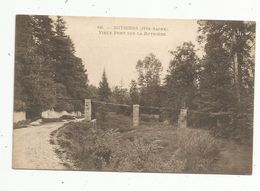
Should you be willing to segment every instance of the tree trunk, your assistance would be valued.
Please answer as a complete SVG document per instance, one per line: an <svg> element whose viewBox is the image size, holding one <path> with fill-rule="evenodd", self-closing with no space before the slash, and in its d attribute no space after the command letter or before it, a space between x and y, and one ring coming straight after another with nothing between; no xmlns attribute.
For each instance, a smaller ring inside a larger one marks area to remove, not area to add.
<svg viewBox="0 0 260 191"><path fill-rule="evenodd" d="M243 112L241 101L241 87L240 89L241 81L241 67L239 63L238 54L237 48L238 50L237 39L236 34L239 32L238 29L235 29L233 33L232 40L233 41L232 44L233 62L234 70L234 81L236 100L236 125L238 129L239 135L238 135L240 139L241 140L245 139L246 135L246 125L244 117Z"/></svg>
<svg viewBox="0 0 260 191"><path fill-rule="evenodd" d="M241 98L240 94L239 73L239 65L237 52L236 48L237 50L237 41L236 36L236 32L237 31L233 32L233 51L232 49L233 53L233 57L234 71L234 79L235 91L237 102L237 106L238 112L241 108Z"/></svg>

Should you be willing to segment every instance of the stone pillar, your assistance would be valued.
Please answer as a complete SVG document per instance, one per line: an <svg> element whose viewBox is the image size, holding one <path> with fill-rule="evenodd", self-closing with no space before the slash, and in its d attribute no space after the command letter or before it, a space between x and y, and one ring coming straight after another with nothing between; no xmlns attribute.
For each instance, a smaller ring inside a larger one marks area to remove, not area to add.
<svg viewBox="0 0 260 191"><path fill-rule="evenodd" d="M85 120L87 121L91 121L91 99L85 99Z"/></svg>
<svg viewBox="0 0 260 191"><path fill-rule="evenodd" d="M133 105L133 125L134 127L139 125L139 105Z"/></svg>
<svg viewBox="0 0 260 191"><path fill-rule="evenodd" d="M178 120L178 127L181 128L187 128L187 113L188 109L186 108L182 108L180 111L179 117Z"/></svg>

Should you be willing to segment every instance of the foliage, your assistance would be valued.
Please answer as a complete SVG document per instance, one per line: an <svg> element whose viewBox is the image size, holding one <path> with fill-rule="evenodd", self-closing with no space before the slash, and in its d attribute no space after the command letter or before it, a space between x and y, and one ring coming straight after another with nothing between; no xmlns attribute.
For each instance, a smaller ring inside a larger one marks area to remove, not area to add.
<svg viewBox="0 0 260 191"><path fill-rule="evenodd" d="M25 103L20 100L14 99L14 111L25 111L26 107L25 108Z"/></svg>
<svg viewBox="0 0 260 191"><path fill-rule="evenodd" d="M96 110L96 117L95 115L97 122L97 127L101 129L106 129L107 127L107 116L108 110L107 106L102 104L103 105L99 105Z"/></svg>
<svg viewBox="0 0 260 191"><path fill-rule="evenodd" d="M144 134L152 131L142 126L142 130L138 131L134 133L130 132L118 132L115 128L104 130L92 128L92 124L85 122L81 122L79 123L71 123L66 125L58 131L57 136L59 144L66 153L69 158L73 160L77 168L81 170L98 170L113 171L158 172L187 172L200 173L207 172L211 169L211 165L214 163L219 151L218 144L215 139L207 132L203 130L183 129L167 129L164 134L161 134L162 129L158 127L158 134L161 139L171 134L169 143L165 143L153 134L152 136L146 135Z"/></svg>
<svg viewBox="0 0 260 191"><path fill-rule="evenodd" d="M186 129L178 129L177 131L178 143L178 150L176 150L175 155L179 160L184 161L185 161L185 167L184 171L189 172L209 172L211 166L216 160L217 155L218 157L219 151L219 145L216 139L212 136L206 130L192 129L184 128Z"/></svg>
<svg viewBox="0 0 260 191"><path fill-rule="evenodd" d="M66 86L61 83L56 83L56 88L55 86L56 94L56 103L54 107L54 110L57 111L65 111L70 112L74 111L74 107L72 103L69 101L67 100L71 97L68 97L68 94Z"/></svg>
<svg viewBox="0 0 260 191"><path fill-rule="evenodd" d="M26 128L31 122L31 120L23 120L16 123L13 123L13 129Z"/></svg>
<svg viewBox="0 0 260 191"><path fill-rule="evenodd" d="M66 35L66 24L62 17L58 16L55 23L55 35L53 39L53 45L54 49L53 50L52 55L55 60L54 69L54 76L56 83L57 95L60 90L60 86L62 86L62 93L57 96L66 105L72 105L73 111L82 111L82 107L78 106L78 102L72 102L68 103L65 99L77 99L81 100L85 99L88 94L87 88L88 78L83 63L81 59L75 56L75 50L74 45L72 41L68 35ZM55 107L60 110L60 103Z"/></svg>
<svg viewBox="0 0 260 191"><path fill-rule="evenodd" d="M127 88L123 88L123 87L121 84L120 86L116 86L113 88L111 98L113 102L118 103L125 104L129 102L128 92Z"/></svg>
<svg viewBox="0 0 260 191"><path fill-rule="evenodd" d="M255 36L255 22L231 21L207 21L203 20L198 22L200 35L198 39L200 43L204 44L205 55L203 59L203 70L201 71L200 90L200 97L199 101L201 109L205 111L222 112L229 111L233 112L232 121L233 119L232 126L233 126L241 130L240 134L244 135L249 123L247 115L252 116L253 110L253 96L254 86L253 82L254 76L254 58Z"/></svg>
<svg viewBox="0 0 260 191"><path fill-rule="evenodd" d="M103 72L101 81L100 81L98 90L99 100L104 101L108 101L111 94L111 90L109 86L105 70Z"/></svg>
<svg viewBox="0 0 260 191"><path fill-rule="evenodd" d="M161 148L156 141L151 143L146 143L143 139L137 138L132 141L128 140L123 141L120 135L120 133L112 129L105 131L92 129L90 124L75 123L71 123L61 129L58 135L59 139L58 139L60 146L66 149L68 155L74 159L76 166L83 170L103 170L112 171L110 170L119 171L139 171L156 170L156 165L157 157L154 156ZM161 164L160 166L166 166ZM153 167L154 169L150 168Z"/></svg>
<svg viewBox="0 0 260 191"><path fill-rule="evenodd" d="M138 104L139 102L140 97L139 94L137 83L135 80L131 80L129 92L131 100L131 103L134 104Z"/></svg>
<svg viewBox="0 0 260 191"><path fill-rule="evenodd" d="M140 102L142 105L151 106L156 106L160 105L160 77L162 70L162 65L161 63L156 57L153 53L151 53L142 60L138 60L136 67L136 68L138 75L138 84L140 87Z"/></svg>
<svg viewBox="0 0 260 191"><path fill-rule="evenodd" d="M117 86L114 87L112 91L111 99L111 102L123 104L130 104L130 100L129 93L127 89L128 88L124 88L122 82L121 85ZM129 114L129 108L125 106L117 106L115 105L110 107L111 109L116 111L119 115L119 113L127 115L129 115L132 113L130 112Z"/></svg>
<svg viewBox="0 0 260 191"><path fill-rule="evenodd" d="M198 84L198 76L197 72L199 68L198 69L198 65L199 60L197 56L195 51L194 46L191 42L184 42L182 46L177 47L176 51L170 51L173 57L170 63L169 67L167 71L168 73L165 79L165 84L168 98L166 103L169 104L178 111L182 107L191 107L193 99L197 92Z"/></svg>
<svg viewBox="0 0 260 191"><path fill-rule="evenodd" d="M142 60L138 60L136 67L136 69L138 73L138 82L139 86L143 87L147 87L160 84L160 74L162 70L162 66L161 62L157 59L153 53L151 53Z"/></svg>
<svg viewBox="0 0 260 191"><path fill-rule="evenodd" d="M94 99L95 100L96 99L97 101L98 97L98 88L97 87L93 85L89 85L88 88L88 95L90 99Z"/></svg>
<svg viewBox="0 0 260 191"><path fill-rule="evenodd" d="M52 77L52 73L51 68L52 68L53 60L50 55L51 48L49 43L53 35L53 32L50 26L52 25L52 20L47 17L41 16L17 16L16 29L16 42L15 57L16 55L15 64L15 99L20 100L25 103L27 110L27 115L33 117L39 115L40 112L48 107L52 107L54 105L55 101L54 81Z"/></svg>
<svg viewBox="0 0 260 191"><path fill-rule="evenodd" d="M117 129L121 132L129 130L132 124L132 118L128 115L126 114L127 110L125 109L126 110L125 113L117 113L118 107L113 108L109 107L109 109L106 105L100 104L94 104L95 108L95 118L97 121L97 127L100 129ZM113 111L111 113L111 110L115 110Z"/></svg>
<svg viewBox="0 0 260 191"><path fill-rule="evenodd" d="M40 116L41 112L47 109L54 108L59 110L64 109L59 107L62 105L69 105L64 108L71 108L76 109L75 105L71 103L66 104L65 102L57 101L61 98L65 98L84 99L87 93L87 75L81 60L75 56L74 46L69 36L65 35L66 26L64 20L59 16L56 22L47 16L26 16L20 15L16 17L16 37L15 60L15 99L25 103L27 115L30 118Z"/></svg>

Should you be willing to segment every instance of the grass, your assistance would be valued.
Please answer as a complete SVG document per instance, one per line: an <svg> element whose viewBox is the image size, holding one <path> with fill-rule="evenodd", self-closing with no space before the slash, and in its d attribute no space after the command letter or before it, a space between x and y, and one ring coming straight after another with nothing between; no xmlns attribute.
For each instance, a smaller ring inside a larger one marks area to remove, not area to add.
<svg viewBox="0 0 260 191"><path fill-rule="evenodd" d="M69 123L52 134L60 148L60 152L56 151L58 155L65 154L67 159L73 161L75 167L71 169L84 170L119 171L150 172L175 172L198 173L211 173L212 167L215 164L220 152L220 145L218 141L205 130L193 129L178 129L160 122L141 122L139 127L132 127L132 123L131 118L123 115L118 115L110 112L107 116L107 121L105 125L106 129L93 128L92 124L85 122Z"/></svg>
<svg viewBox="0 0 260 191"><path fill-rule="evenodd" d="M109 112L106 117L106 121L100 124L98 120L97 123L97 124L100 128L111 129L116 129L120 132L123 132L131 130L132 124L132 119L129 117L122 114L117 114L114 112ZM103 127L100 127L101 126Z"/></svg>

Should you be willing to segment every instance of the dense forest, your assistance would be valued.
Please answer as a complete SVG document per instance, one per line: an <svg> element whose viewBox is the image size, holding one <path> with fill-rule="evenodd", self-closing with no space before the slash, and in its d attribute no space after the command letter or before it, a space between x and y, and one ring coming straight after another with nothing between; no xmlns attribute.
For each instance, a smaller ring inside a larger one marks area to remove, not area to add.
<svg viewBox="0 0 260 191"><path fill-rule="evenodd" d="M81 59L75 56L75 51L73 43L69 36L65 34L66 29L66 25L63 19L59 17L54 21L47 16L17 16L16 25L16 38L15 61L15 101L14 106L15 110L26 110L27 116L30 118L39 116L42 111L52 108L59 111L64 110L71 111L82 110L82 103L75 101L68 101L75 99L82 99L86 98L88 89L88 77Z"/></svg>
<svg viewBox="0 0 260 191"><path fill-rule="evenodd" d="M66 23L60 16L55 20L47 16L17 16L16 27L15 72L15 101L14 106L15 110L26 110L28 117L38 117L42 111L52 108L59 111L63 110L72 111L83 110L82 100L86 98L102 101L106 101L125 104L139 104L143 106L169 107L178 112L182 108L189 108L189 118L194 126L214 126L216 119L222 123L223 131L229 131L236 136L244 134L245 130L253 126L254 77L255 23L240 21L210 21L202 20L198 21L198 41L202 48L203 56L199 58L195 45L190 42L185 42L170 52L172 58L167 69L167 75L162 78L162 64L155 54L151 53L137 61L136 66L138 78L131 81L129 88L125 88L122 81L116 87L109 87L108 77L104 69L99 86L89 85L87 71L81 59L75 56L75 50L72 40L66 33ZM159 111L167 117L175 115L173 111Z"/></svg>

